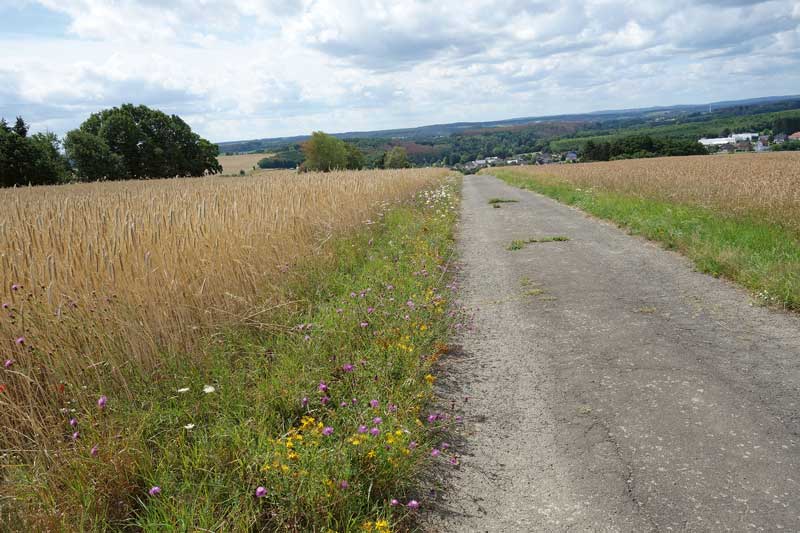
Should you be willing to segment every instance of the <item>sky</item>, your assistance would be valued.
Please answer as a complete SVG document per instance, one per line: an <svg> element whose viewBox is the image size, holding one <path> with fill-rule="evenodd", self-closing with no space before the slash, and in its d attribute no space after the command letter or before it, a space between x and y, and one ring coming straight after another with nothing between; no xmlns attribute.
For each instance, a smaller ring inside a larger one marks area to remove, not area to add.
<svg viewBox="0 0 800 533"><path fill-rule="evenodd" d="M800 93L800 0L547 0L173 0L0 0L0 116L10 119L21 114L35 131L67 132L98 110L128 102L150 106L182 116L195 131L214 142L305 134L317 129L329 132L373 130L462 121L478 121L611 109L709 102L721 100Z"/></svg>

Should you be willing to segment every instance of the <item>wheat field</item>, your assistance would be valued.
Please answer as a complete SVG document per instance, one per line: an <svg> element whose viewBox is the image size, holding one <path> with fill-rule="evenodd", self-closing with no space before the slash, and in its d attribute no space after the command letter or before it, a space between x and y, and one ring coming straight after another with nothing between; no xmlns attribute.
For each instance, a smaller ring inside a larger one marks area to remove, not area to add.
<svg viewBox="0 0 800 533"><path fill-rule="evenodd" d="M252 172L260 160L271 155L266 153L256 153L252 154L223 155L217 158L223 168L223 175L238 175L243 170L248 174Z"/></svg>
<svg viewBox="0 0 800 533"><path fill-rule="evenodd" d="M265 176L224 178L216 177L42 187L0 191L0 356L5 365L0 393L3 458L12 462L26 455L59 448L64 440L65 425L72 413L93 409L100 395L134 395L133 379L148 380L173 357L194 357L200 339L227 325L269 323L269 309L276 303L282 281L298 261L319 251L331 236L362 224L390 203L400 201L445 176L445 170L417 169L393 171L336 172L327 174L270 173Z"/></svg>
<svg viewBox="0 0 800 533"><path fill-rule="evenodd" d="M778 152L764 154L739 154L720 156L697 156L626 160L570 165L529 166L515 168L514 173L566 181L580 187L591 188L702 206L737 215L750 214L800 231L800 152Z"/></svg>

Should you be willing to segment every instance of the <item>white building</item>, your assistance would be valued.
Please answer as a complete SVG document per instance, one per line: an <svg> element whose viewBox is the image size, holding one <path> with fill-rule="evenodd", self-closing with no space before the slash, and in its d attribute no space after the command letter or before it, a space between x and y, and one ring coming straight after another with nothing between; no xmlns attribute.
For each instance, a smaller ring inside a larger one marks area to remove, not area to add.
<svg viewBox="0 0 800 533"><path fill-rule="evenodd" d="M736 133L728 137L712 138L701 138L698 142L706 147L711 146L722 146L726 144L735 144L742 141L750 141L759 137L759 134L755 133Z"/></svg>

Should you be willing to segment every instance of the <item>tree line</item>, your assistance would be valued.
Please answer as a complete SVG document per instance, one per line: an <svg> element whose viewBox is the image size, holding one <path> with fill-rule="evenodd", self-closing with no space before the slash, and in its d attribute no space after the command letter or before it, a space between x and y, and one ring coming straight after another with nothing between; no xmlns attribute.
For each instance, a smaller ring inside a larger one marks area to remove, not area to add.
<svg viewBox="0 0 800 533"><path fill-rule="evenodd" d="M633 135L606 142L599 142L592 140L586 142L581 154L582 159L586 161L607 161L611 160L669 156L704 155L708 153L704 146L693 140L652 137L648 135Z"/></svg>
<svg viewBox="0 0 800 533"><path fill-rule="evenodd" d="M28 134L29 127L20 116L12 127L4 120L0 120L0 185L5 186L54 184L75 181L89 181L199 176L221 172L222 168L217 159L219 152L218 147L195 133L180 117L142 106L126 104L93 114L76 129L68 132L62 141L53 133Z"/></svg>

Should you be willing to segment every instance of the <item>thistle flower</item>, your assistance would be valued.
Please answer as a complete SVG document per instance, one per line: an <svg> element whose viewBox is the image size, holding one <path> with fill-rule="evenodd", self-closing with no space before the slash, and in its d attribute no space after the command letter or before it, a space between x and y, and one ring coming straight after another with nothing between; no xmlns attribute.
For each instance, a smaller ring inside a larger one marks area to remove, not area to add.
<svg viewBox="0 0 800 533"><path fill-rule="evenodd" d="M408 445L408 449L412 450L416 449L417 445L418 444L414 441L410 441Z"/></svg>
<svg viewBox="0 0 800 533"><path fill-rule="evenodd" d="M76 428L78 424L78 422L76 418L71 418L69 421L70 426L74 428Z"/></svg>
<svg viewBox="0 0 800 533"><path fill-rule="evenodd" d="M449 462L451 465L456 466L458 465L458 460L456 456L452 456L451 458L450 456Z"/></svg>
<svg viewBox="0 0 800 533"><path fill-rule="evenodd" d="M12 291L16 291L20 289L21 287L20 285L16 284L12 284L11 289Z"/></svg>
<svg viewBox="0 0 800 533"><path fill-rule="evenodd" d="M379 406L379 401L376 399L372 399L369 403L372 408L378 408Z"/></svg>
<svg viewBox="0 0 800 533"><path fill-rule="evenodd" d="M427 418L427 420L429 423L433 423L434 422L438 419L438 415L436 414L429 414Z"/></svg>
<svg viewBox="0 0 800 533"><path fill-rule="evenodd" d="M301 404L304 408L308 406L309 401L307 397L303 397L301 400Z"/></svg>
<svg viewBox="0 0 800 533"><path fill-rule="evenodd" d="M342 370L345 372L349 373L354 371L354 365L348 363L348 364L343 365Z"/></svg>
<svg viewBox="0 0 800 533"><path fill-rule="evenodd" d="M328 390L328 386L324 381L320 381L319 385L318 386L318 390L321 392L327 392Z"/></svg>
<svg viewBox="0 0 800 533"><path fill-rule="evenodd" d="M373 436L378 436L380 433L380 429L376 427L374 427L370 430L370 434Z"/></svg>
<svg viewBox="0 0 800 533"><path fill-rule="evenodd" d="M266 496L267 492L266 488L262 486L259 486L255 491L255 495L257 498L261 498L265 496Z"/></svg>
<svg viewBox="0 0 800 533"><path fill-rule="evenodd" d="M373 423L376 425L380 425L383 421L381 417L376 417L374 418L373 419Z"/></svg>
<svg viewBox="0 0 800 533"><path fill-rule="evenodd" d="M15 343L20 346L24 345L26 341L25 337L21 337L23 336L19 337L15 340Z"/></svg>
<svg viewBox="0 0 800 533"><path fill-rule="evenodd" d="M341 480L339 483L339 487L343 490L345 490L349 488L349 483L345 480Z"/></svg>
<svg viewBox="0 0 800 533"><path fill-rule="evenodd" d="M327 426L323 428L322 433L323 435L328 436L332 435L334 431L334 428L329 426Z"/></svg>
<svg viewBox="0 0 800 533"><path fill-rule="evenodd" d="M11 367L13 365L14 361L11 359L7 359L4 364L4 367L7 369Z"/></svg>
<svg viewBox="0 0 800 533"><path fill-rule="evenodd" d="M392 498L394 499L391 499L390 504L391 506L395 506L399 505L400 502L396 499Z"/></svg>
<svg viewBox="0 0 800 533"><path fill-rule="evenodd" d="M419 503L415 500L410 500L405 506L411 509L418 509L419 507Z"/></svg>
<svg viewBox="0 0 800 533"><path fill-rule="evenodd" d="M327 396L323 396L320 401L323 406L328 404L330 402L330 398Z"/></svg>
<svg viewBox="0 0 800 533"><path fill-rule="evenodd" d="M397 406L396 404L390 403L388 406L388 410L391 414L392 413L396 412L398 407Z"/></svg>
<svg viewBox="0 0 800 533"><path fill-rule="evenodd" d="M343 408L348 407L348 402L344 401L342 401L339 406Z"/></svg>
<svg viewBox="0 0 800 533"><path fill-rule="evenodd" d="M80 438L80 433L77 431L75 431L72 435L72 440L78 440L79 436Z"/></svg>
<svg viewBox="0 0 800 533"><path fill-rule="evenodd" d="M90 455L93 457L95 457L97 456L99 452L99 448L98 445L94 445L91 449L90 451Z"/></svg>
<svg viewBox="0 0 800 533"><path fill-rule="evenodd" d="M433 450L432 448L431 455L433 457L438 457L440 454L440 450L439 450L435 448Z"/></svg>
<svg viewBox="0 0 800 533"><path fill-rule="evenodd" d="M374 312L374 308L372 307L368 307L367 309L367 313L370 314Z"/></svg>
<svg viewBox="0 0 800 533"><path fill-rule="evenodd" d="M151 496L155 496L161 493L161 488L158 486L154 486L149 489L148 494Z"/></svg>
<svg viewBox="0 0 800 533"><path fill-rule="evenodd" d="M108 401L107 396L103 395L97 400L97 404L100 409L104 409Z"/></svg>
<svg viewBox="0 0 800 533"><path fill-rule="evenodd" d="M364 425L359 425L358 429L357 430L358 433L363 434L367 432L368 430L368 428Z"/></svg>
<svg viewBox="0 0 800 533"><path fill-rule="evenodd" d="M365 328L369 326L369 323L365 321L363 322L361 322L360 325L361 328Z"/></svg>

